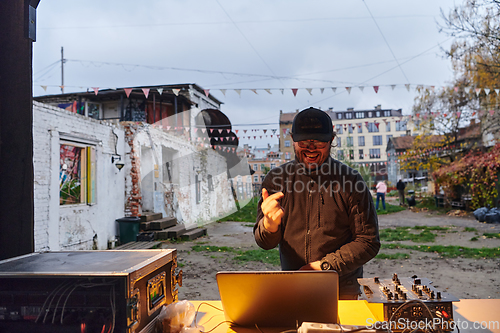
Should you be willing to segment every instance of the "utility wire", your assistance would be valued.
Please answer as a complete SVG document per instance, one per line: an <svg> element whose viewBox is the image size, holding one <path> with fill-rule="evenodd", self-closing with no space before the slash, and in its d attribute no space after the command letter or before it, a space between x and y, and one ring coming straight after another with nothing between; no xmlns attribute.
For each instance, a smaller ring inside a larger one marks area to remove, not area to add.
<svg viewBox="0 0 500 333"><path fill-rule="evenodd" d="M403 75L408 83L409 83L409 80L406 75L404 71L394 53L383 33L376 20L365 1L366 0L362 0L368 11L378 29L391 53L394 59L398 65Z"/></svg>

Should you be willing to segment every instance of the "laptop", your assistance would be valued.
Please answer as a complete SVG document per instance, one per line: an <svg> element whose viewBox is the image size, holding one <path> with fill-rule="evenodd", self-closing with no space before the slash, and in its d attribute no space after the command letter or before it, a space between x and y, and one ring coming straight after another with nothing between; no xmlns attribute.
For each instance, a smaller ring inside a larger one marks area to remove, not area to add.
<svg viewBox="0 0 500 333"><path fill-rule="evenodd" d="M280 327L298 327L303 322L338 323L338 273L333 271L225 271L216 274L219 292L226 319L234 324L239 326Z"/></svg>

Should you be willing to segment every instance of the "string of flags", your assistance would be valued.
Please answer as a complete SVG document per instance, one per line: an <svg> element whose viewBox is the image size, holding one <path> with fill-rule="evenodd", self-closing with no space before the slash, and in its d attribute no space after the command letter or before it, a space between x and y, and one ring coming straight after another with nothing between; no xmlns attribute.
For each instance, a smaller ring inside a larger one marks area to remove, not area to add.
<svg viewBox="0 0 500 333"><path fill-rule="evenodd" d="M282 95L287 91L291 92L294 96L298 96L299 92L304 91L311 95L318 92L322 94L326 91L330 91L334 93L345 91L350 95L353 88L358 88L362 93L365 92L365 86L348 86L346 87L332 87L310 88L256 88L234 89L202 89L208 98L210 92L220 91L225 97L228 91L233 91L241 97L242 92L248 91L256 95L260 93L272 95L275 92ZM376 94L383 88L389 88L393 90L398 87L404 87L409 92L413 90L420 91L424 89L428 91L436 91L439 89L444 90L450 88L445 86L439 87L430 85L400 84L393 84L389 85L375 85L371 87ZM494 93L498 96L500 93L500 89L488 87L453 87L455 92L463 91L468 94L474 93L478 96L483 93L487 96ZM182 89L144 88L122 88L128 98L132 91L141 91L147 99L150 92L154 89L161 95L165 92L170 91L178 96ZM79 88L83 89L85 87L57 85L39 85L46 92L48 87L58 87L62 89L66 87ZM101 87L87 87L88 91L92 90L97 96L99 91L105 89L118 90L117 88L109 87L105 88Z"/></svg>

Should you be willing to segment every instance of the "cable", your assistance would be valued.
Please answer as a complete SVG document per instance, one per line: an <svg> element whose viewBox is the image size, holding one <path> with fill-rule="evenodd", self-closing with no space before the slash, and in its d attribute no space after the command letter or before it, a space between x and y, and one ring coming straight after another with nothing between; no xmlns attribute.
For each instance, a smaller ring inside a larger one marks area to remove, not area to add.
<svg viewBox="0 0 500 333"><path fill-rule="evenodd" d="M64 287L66 283L70 283L68 282L64 282L64 283L57 287L50 293L49 294L46 299L42 306L42 307L35 321L35 323L37 323L41 315L44 310L46 304L49 299L52 295L54 293L55 293Z"/></svg>

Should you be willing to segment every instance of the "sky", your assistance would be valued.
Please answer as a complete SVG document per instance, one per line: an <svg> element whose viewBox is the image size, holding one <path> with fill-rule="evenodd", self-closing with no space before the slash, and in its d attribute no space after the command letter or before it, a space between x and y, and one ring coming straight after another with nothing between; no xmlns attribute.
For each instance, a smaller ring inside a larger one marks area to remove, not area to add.
<svg viewBox="0 0 500 333"><path fill-rule="evenodd" d="M441 87L449 84L453 79L451 63L443 54L453 40L439 31L438 23L442 22L441 10L447 14L458 0L353 0L349 1L331 0L276 0L272 1L256 0L133 0L41 0L37 10L37 39L33 46L33 91L35 96L61 93L61 47L64 47L64 78L65 92L85 91L96 86L100 89L169 84L196 83L224 103L220 109L230 118L234 129L275 129L279 127L279 113L314 107L324 109L345 110L351 107L357 110L371 109L380 104L384 108L402 109L404 114L410 114L417 85ZM278 143L277 139L264 136L256 139L240 139L240 145L246 143L255 147ZM292 89L298 89L295 96Z"/></svg>

